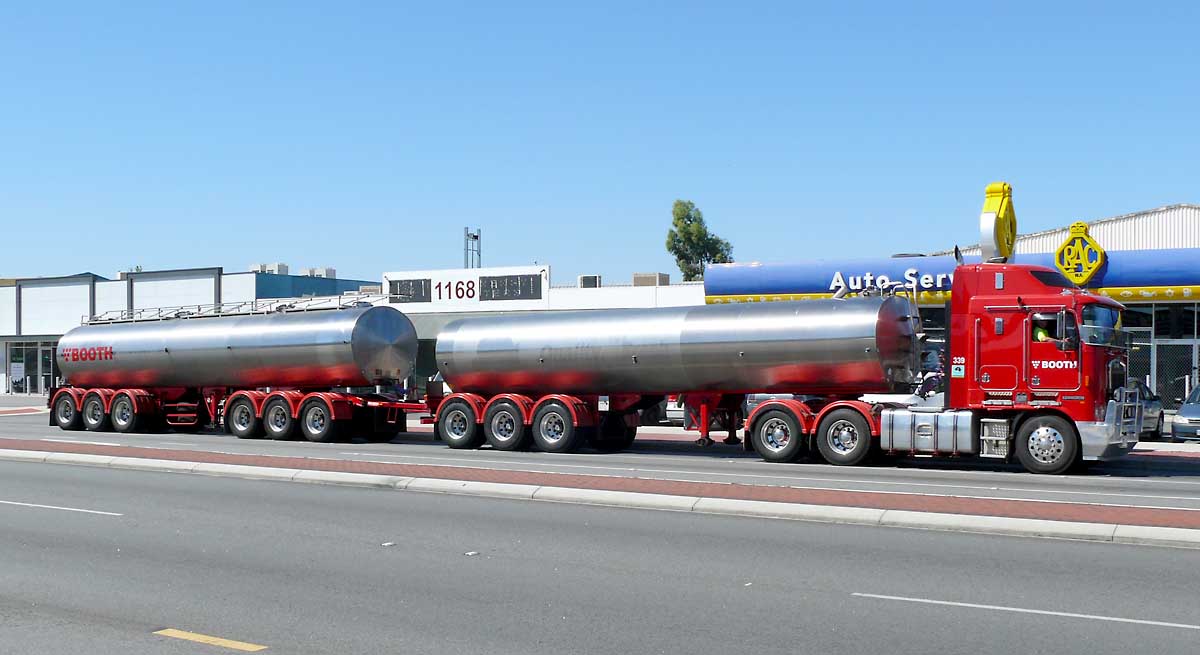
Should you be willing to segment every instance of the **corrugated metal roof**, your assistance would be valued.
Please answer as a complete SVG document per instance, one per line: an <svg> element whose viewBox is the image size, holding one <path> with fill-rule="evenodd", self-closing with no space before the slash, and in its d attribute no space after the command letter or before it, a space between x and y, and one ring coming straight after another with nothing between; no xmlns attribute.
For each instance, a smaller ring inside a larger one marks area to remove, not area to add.
<svg viewBox="0 0 1200 655"><path fill-rule="evenodd" d="M1177 204L1088 222L1089 234L1106 250L1147 250L1173 248L1200 248L1200 205L1188 204ZM1042 253L1055 252L1068 236L1068 225L1064 227L1017 236L1015 253ZM980 248L976 245L960 249L964 255L980 255ZM952 249L932 254L952 254Z"/></svg>

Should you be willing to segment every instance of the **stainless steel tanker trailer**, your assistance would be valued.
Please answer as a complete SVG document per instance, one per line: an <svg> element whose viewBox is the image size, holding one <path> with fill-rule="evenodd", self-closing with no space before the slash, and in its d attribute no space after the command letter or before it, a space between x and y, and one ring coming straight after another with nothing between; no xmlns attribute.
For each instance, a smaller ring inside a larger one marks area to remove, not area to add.
<svg viewBox="0 0 1200 655"><path fill-rule="evenodd" d="M54 390L49 400L51 424L69 430L132 432L167 427L184 432L222 423L229 432L241 438L289 439L301 435L312 441L332 441L349 430L387 439L406 428L406 412L424 409L422 404L403 401L391 389L411 375L417 350L416 333L408 317L389 307L358 308L90 324L73 329L60 339L56 358L69 386Z"/></svg>
<svg viewBox="0 0 1200 655"><path fill-rule="evenodd" d="M829 300L738 304L649 309L534 313L458 320L447 325L437 337L436 364L453 393L440 400L431 398L439 437L452 448L472 448L487 443L496 449L511 450L533 445L543 451L566 452L587 442L604 451L624 448L636 437L637 411L658 404L666 394L682 392L696 413L702 436L707 440L710 418L721 414L736 432L737 412L746 393L820 394L827 399L820 409L832 411L863 394L909 391L917 376L919 352L915 307L903 296L879 296Z"/></svg>

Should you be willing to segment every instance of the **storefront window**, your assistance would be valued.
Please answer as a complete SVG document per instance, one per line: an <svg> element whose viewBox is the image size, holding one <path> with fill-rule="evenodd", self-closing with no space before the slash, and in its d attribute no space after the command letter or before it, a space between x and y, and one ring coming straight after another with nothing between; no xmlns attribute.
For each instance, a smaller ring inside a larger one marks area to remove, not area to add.
<svg viewBox="0 0 1200 655"><path fill-rule="evenodd" d="M1153 327L1154 311L1152 305L1132 305L1126 307L1123 317L1123 327L1130 329L1144 328L1148 329Z"/></svg>
<svg viewBox="0 0 1200 655"><path fill-rule="evenodd" d="M1154 336L1159 339L1192 339L1196 337L1196 313L1194 304L1155 304L1154 309Z"/></svg>

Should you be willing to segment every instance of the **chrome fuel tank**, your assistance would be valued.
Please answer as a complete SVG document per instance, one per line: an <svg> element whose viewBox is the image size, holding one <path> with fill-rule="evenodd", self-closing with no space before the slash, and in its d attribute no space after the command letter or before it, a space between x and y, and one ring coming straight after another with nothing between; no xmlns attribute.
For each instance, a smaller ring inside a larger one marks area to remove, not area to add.
<svg viewBox="0 0 1200 655"><path fill-rule="evenodd" d="M390 307L366 308L88 325L73 329L60 339L57 356L59 366L69 383L78 386L125 387L268 387L328 388L338 386L364 386L402 380L412 372L418 343L413 325L405 315Z"/></svg>
<svg viewBox="0 0 1200 655"><path fill-rule="evenodd" d="M908 300L901 297L870 297L833 300L731 304L668 308L551 312L464 319L448 324L438 336L436 351L439 370L453 390L492 394L501 392L595 394L633 393L650 394L703 391L859 394L907 389L919 371L916 312Z"/></svg>

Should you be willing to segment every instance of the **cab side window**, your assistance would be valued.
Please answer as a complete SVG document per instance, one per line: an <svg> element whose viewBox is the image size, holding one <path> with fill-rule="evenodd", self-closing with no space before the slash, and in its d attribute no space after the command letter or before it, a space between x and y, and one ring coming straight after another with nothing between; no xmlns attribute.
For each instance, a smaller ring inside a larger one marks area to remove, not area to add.
<svg viewBox="0 0 1200 655"><path fill-rule="evenodd" d="M1054 340L1058 333L1058 322L1056 316L1035 315L1032 324L1030 337L1032 342L1045 342Z"/></svg>

